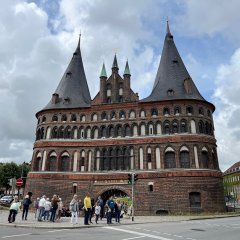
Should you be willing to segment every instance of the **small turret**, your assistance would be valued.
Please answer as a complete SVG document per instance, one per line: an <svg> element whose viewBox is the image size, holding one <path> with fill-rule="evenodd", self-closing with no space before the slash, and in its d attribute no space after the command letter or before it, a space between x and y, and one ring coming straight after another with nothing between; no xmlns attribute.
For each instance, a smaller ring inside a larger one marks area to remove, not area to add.
<svg viewBox="0 0 240 240"><path fill-rule="evenodd" d="M123 76L126 77L124 76L129 76L130 78L131 75L128 62L127 60L126 64Z"/></svg>
<svg viewBox="0 0 240 240"><path fill-rule="evenodd" d="M112 66L112 72L114 72L118 73L119 68L118 65L116 54L115 52L115 54Z"/></svg>
<svg viewBox="0 0 240 240"><path fill-rule="evenodd" d="M100 74L100 78L107 78L106 69L105 68L105 64L103 63L102 69Z"/></svg>

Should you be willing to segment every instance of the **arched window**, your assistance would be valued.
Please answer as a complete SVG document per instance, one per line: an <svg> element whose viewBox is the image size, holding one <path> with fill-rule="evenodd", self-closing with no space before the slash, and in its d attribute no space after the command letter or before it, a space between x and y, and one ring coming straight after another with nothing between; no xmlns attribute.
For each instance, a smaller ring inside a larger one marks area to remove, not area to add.
<svg viewBox="0 0 240 240"><path fill-rule="evenodd" d="M204 115L204 111L202 107L200 107L199 110L199 115Z"/></svg>
<svg viewBox="0 0 240 240"><path fill-rule="evenodd" d="M41 130L40 139L44 139L44 128L41 128Z"/></svg>
<svg viewBox="0 0 240 240"><path fill-rule="evenodd" d="M96 113L93 113L92 115L92 119L90 120L94 121L97 121L98 119L98 117Z"/></svg>
<svg viewBox="0 0 240 240"><path fill-rule="evenodd" d="M109 158L110 164L109 162L110 168L110 170L116 170L116 157L113 149L111 147L109 150Z"/></svg>
<svg viewBox="0 0 240 240"><path fill-rule="evenodd" d="M67 120L67 115L65 114L63 114L61 118L62 123L63 122L66 122Z"/></svg>
<svg viewBox="0 0 240 240"><path fill-rule="evenodd" d="M69 126L68 125L65 129L65 134L64 134L66 139L70 139L71 137L71 127Z"/></svg>
<svg viewBox="0 0 240 240"><path fill-rule="evenodd" d="M83 113L80 117L80 121L83 122L85 122L86 121L86 117Z"/></svg>
<svg viewBox="0 0 240 240"><path fill-rule="evenodd" d="M181 111L181 108L177 106L177 107L174 108L174 115L178 115L176 116L180 115Z"/></svg>
<svg viewBox="0 0 240 240"><path fill-rule="evenodd" d="M114 128L111 124L108 128L108 134L110 138L111 138L115 137L114 130Z"/></svg>
<svg viewBox="0 0 240 240"><path fill-rule="evenodd" d="M42 118L42 123L45 123L46 121L46 117L44 115Z"/></svg>
<svg viewBox="0 0 240 240"><path fill-rule="evenodd" d="M158 112L156 108L153 108L151 111L151 113L152 117L156 117L158 114Z"/></svg>
<svg viewBox="0 0 240 240"><path fill-rule="evenodd" d="M163 110L163 114L164 116L168 116L170 113L170 112L169 108L165 107Z"/></svg>
<svg viewBox="0 0 240 240"><path fill-rule="evenodd" d="M180 154L180 167L183 168L190 168L190 167L189 152L185 150L183 151L181 151Z"/></svg>
<svg viewBox="0 0 240 240"><path fill-rule="evenodd" d="M55 152L52 152L49 157L48 162L48 170L51 171L57 171L57 156Z"/></svg>
<svg viewBox="0 0 240 240"><path fill-rule="evenodd" d="M116 113L117 112L113 111L111 113L111 119L115 119L116 117Z"/></svg>
<svg viewBox="0 0 240 240"><path fill-rule="evenodd" d="M126 136L130 137L131 135L131 130L129 125L127 125L129 124L125 125L125 136Z"/></svg>
<svg viewBox="0 0 240 240"><path fill-rule="evenodd" d="M129 170L130 168L130 154L128 150L129 149L124 148L123 151L123 155L122 166L122 170Z"/></svg>
<svg viewBox="0 0 240 240"><path fill-rule="evenodd" d="M164 124L164 134L170 134L170 126L168 121L165 121Z"/></svg>
<svg viewBox="0 0 240 240"><path fill-rule="evenodd" d="M59 133L58 134L59 138L64 138L64 128L62 125L59 129Z"/></svg>
<svg viewBox="0 0 240 240"><path fill-rule="evenodd" d="M106 138L107 136L107 130L105 126L102 126L101 129L101 136L102 138Z"/></svg>
<svg viewBox="0 0 240 240"><path fill-rule="evenodd" d="M131 118L136 118L136 115L134 110L131 110L129 116L129 118L133 119Z"/></svg>
<svg viewBox="0 0 240 240"><path fill-rule="evenodd" d="M50 138L54 139L58 138L58 128L55 126L52 130L52 137Z"/></svg>
<svg viewBox="0 0 240 240"><path fill-rule="evenodd" d="M178 123L175 119L175 121L173 121L172 126L172 132L174 133L178 133Z"/></svg>
<svg viewBox="0 0 240 240"><path fill-rule="evenodd" d="M187 121L185 120L181 120L180 126L181 128L181 133L183 133L187 132Z"/></svg>
<svg viewBox="0 0 240 240"><path fill-rule="evenodd" d="M88 126L86 130L87 132L87 139L90 139L91 137L91 128L89 127Z"/></svg>
<svg viewBox="0 0 240 240"><path fill-rule="evenodd" d="M191 106L187 106L186 111L186 112L188 115L192 115L193 113L193 107Z"/></svg>
<svg viewBox="0 0 240 240"><path fill-rule="evenodd" d="M122 96L123 94L123 83L120 83L119 86L119 96Z"/></svg>
<svg viewBox="0 0 240 240"><path fill-rule="evenodd" d="M202 150L201 155L202 167L205 168L209 168L209 159L208 152L206 150Z"/></svg>
<svg viewBox="0 0 240 240"><path fill-rule="evenodd" d="M101 119L103 120L107 120L107 113L105 112L104 111L101 115Z"/></svg>
<svg viewBox="0 0 240 240"><path fill-rule="evenodd" d="M168 168L175 168L176 166L175 157L175 153L172 151L169 151L165 152L165 160L164 162L166 170Z"/></svg>
<svg viewBox="0 0 240 240"><path fill-rule="evenodd" d="M69 171L69 165L70 161L69 154L66 152L62 154L60 160L60 171Z"/></svg>
<svg viewBox="0 0 240 240"><path fill-rule="evenodd" d="M199 133L204 133L204 125L202 121L199 121L198 127L199 129Z"/></svg>
<svg viewBox="0 0 240 240"><path fill-rule="evenodd" d="M71 117L71 122L76 122L77 120L76 114L72 114Z"/></svg>
<svg viewBox="0 0 240 240"><path fill-rule="evenodd" d="M122 109L119 114L119 118L122 119L126 118L125 117L125 113Z"/></svg>
<svg viewBox="0 0 240 240"><path fill-rule="evenodd" d="M122 126L120 125L119 124L116 128L116 132L118 137L121 137L122 135Z"/></svg>
<svg viewBox="0 0 240 240"><path fill-rule="evenodd" d="M142 109L140 112L140 116L141 118L145 118L146 116L145 111Z"/></svg>
<svg viewBox="0 0 240 240"><path fill-rule="evenodd" d="M57 122L58 120L58 116L57 115L53 115L52 120L53 122Z"/></svg>

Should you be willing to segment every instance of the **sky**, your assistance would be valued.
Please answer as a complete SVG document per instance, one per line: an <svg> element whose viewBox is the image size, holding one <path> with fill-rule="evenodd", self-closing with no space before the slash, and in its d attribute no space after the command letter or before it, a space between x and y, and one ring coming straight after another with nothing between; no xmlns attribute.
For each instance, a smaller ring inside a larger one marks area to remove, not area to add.
<svg viewBox="0 0 240 240"><path fill-rule="evenodd" d="M123 73L127 58L131 72L131 86L134 91L139 93L140 100L150 94L155 78L161 55L166 29L166 19L169 19L170 29L177 47L188 71L204 98L215 105L214 122L220 168L224 171L236 162L240 161L239 157L240 149L240 45L239 14L240 0L175 0L169 1L163 0L33 0L1 0L0 17L0 148L0 162L29 162L31 158L37 123L35 113L45 107L55 90L66 68L77 45L79 35L81 31L81 48L85 71L92 99L99 90L99 75L104 61L108 76L110 75L114 54L117 54L120 75Z"/></svg>

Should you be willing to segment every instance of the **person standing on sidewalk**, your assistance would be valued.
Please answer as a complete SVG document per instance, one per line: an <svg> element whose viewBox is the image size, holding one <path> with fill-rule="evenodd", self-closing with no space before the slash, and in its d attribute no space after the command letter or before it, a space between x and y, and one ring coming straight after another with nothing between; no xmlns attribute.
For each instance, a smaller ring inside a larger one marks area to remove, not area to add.
<svg viewBox="0 0 240 240"><path fill-rule="evenodd" d="M85 198L84 199L84 213L85 211L84 220L84 224L86 225L90 225L89 222L89 215L91 211L91 206L92 208L91 204L91 200L90 195L87 191Z"/></svg>
<svg viewBox="0 0 240 240"><path fill-rule="evenodd" d="M97 202L95 206L95 220L96 224L98 224L98 220L101 212L101 207L98 202Z"/></svg>
<svg viewBox="0 0 240 240"><path fill-rule="evenodd" d="M115 219L116 223L120 223L120 217L122 208L122 204L121 204L120 200L117 200L115 204Z"/></svg>
<svg viewBox="0 0 240 240"><path fill-rule="evenodd" d="M45 200L46 196L44 195L43 195L39 202L39 212L38 221L42 221L42 218L45 210L45 206L46 198Z"/></svg>
<svg viewBox="0 0 240 240"><path fill-rule="evenodd" d="M29 199L29 195L26 195L23 201L23 209L22 216L22 220L25 220L23 219L27 220L27 218L29 207L32 202L30 198Z"/></svg>
<svg viewBox="0 0 240 240"><path fill-rule="evenodd" d="M100 217L101 221L104 216L104 208L103 204L104 206L102 198L103 197L99 196L97 202L101 208Z"/></svg>
<svg viewBox="0 0 240 240"><path fill-rule="evenodd" d="M10 223L15 222L15 219L17 214L20 210L20 204L18 200L18 196L15 196L13 201L10 207L9 211L8 222Z"/></svg>
<svg viewBox="0 0 240 240"><path fill-rule="evenodd" d="M112 218L114 210L115 202L114 204L113 198L114 197L110 196L106 203L106 204L108 208L107 213L107 224L112 224Z"/></svg>
<svg viewBox="0 0 240 240"><path fill-rule="evenodd" d="M51 207L51 201L50 203L49 198L47 198L45 204L44 208L45 207L44 215L42 216L44 216L44 220L49 220L50 211Z"/></svg>
<svg viewBox="0 0 240 240"><path fill-rule="evenodd" d="M58 195L54 194L51 202L52 207L51 208L51 214L50 221L55 222L56 213L58 206L58 201L59 201L57 196Z"/></svg>
<svg viewBox="0 0 240 240"><path fill-rule="evenodd" d="M71 224L78 224L78 212L79 208L78 203L77 196L76 193L73 197L73 198L70 203L70 207L69 208L71 212Z"/></svg>

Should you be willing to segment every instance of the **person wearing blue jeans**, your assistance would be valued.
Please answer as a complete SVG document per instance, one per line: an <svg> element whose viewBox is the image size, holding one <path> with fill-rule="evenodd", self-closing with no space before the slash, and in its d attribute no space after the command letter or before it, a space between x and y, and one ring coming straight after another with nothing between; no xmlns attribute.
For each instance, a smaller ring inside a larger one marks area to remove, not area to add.
<svg viewBox="0 0 240 240"><path fill-rule="evenodd" d="M106 204L108 208L107 215L107 224L112 224L112 217L114 210L115 204L113 200L113 198L111 195L110 197L107 201Z"/></svg>

